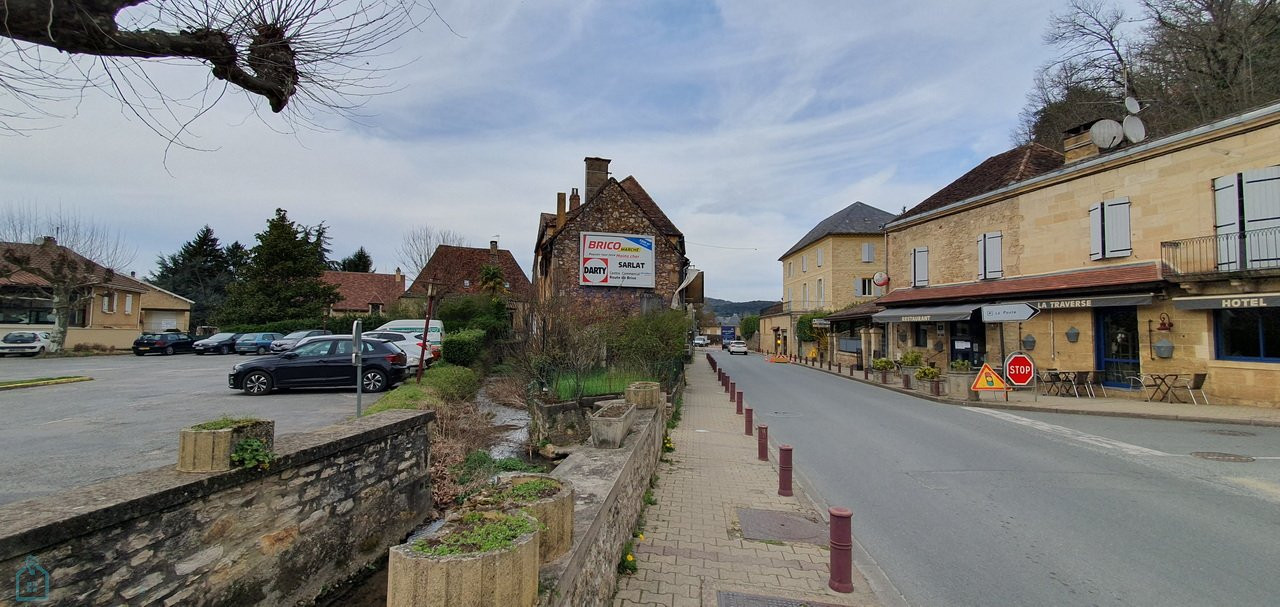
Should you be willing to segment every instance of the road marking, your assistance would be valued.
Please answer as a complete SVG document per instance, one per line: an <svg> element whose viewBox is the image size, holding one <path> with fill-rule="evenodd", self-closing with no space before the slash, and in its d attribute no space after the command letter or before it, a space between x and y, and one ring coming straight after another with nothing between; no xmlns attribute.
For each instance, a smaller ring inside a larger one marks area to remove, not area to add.
<svg viewBox="0 0 1280 607"><path fill-rule="evenodd" d="M1105 448L1117 450L1130 455L1159 456L1173 456L1171 454L1107 438L1089 434L1068 428L1019 416L996 410L973 407L963 407L967 410L987 415L1013 423L1030 427L1051 434Z"/></svg>
<svg viewBox="0 0 1280 607"><path fill-rule="evenodd" d="M1268 496L1273 500L1280 498L1280 485L1260 479L1247 477L1226 477L1226 480Z"/></svg>
<svg viewBox="0 0 1280 607"><path fill-rule="evenodd" d="M44 422L40 425L47 425L76 419L78 419L74 417L65 418Z"/></svg>

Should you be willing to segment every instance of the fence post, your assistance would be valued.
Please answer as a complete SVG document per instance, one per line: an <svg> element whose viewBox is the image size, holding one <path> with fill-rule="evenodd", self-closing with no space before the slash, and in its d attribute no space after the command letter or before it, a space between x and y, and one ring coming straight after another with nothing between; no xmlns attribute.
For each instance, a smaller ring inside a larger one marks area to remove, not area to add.
<svg viewBox="0 0 1280 607"><path fill-rule="evenodd" d="M736 414L743 414L743 391L736 391Z"/></svg>
<svg viewBox="0 0 1280 607"><path fill-rule="evenodd" d="M758 452L757 456L759 461L768 461L768 425L761 424L756 426L758 443Z"/></svg>
<svg viewBox="0 0 1280 607"><path fill-rule="evenodd" d="M744 435L751 436L753 432L753 409L749 407L744 408L745 420L745 428Z"/></svg>
<svg viewBox="0 0 1280 607"><path fill-rule="evenodd" d="M736 389L736 382L730 381L728 387L729 402L732 403L734 402Z"/></svg>
<svg viewBox="0 0 1280 607"><path fill-rule="evenodd" d="M829 537L829 587L836 592L849 593L853 591L852 576L852 562L851 511L845 508L829 507L830 518Z"/></svg>
<svg viewBox="0 0 1280 607"><path fill-rule="evenodd" d="M788 497L793 495L792 484L793 448L789 445L780 445L779 466L779 486L778 495Z"/></svg>

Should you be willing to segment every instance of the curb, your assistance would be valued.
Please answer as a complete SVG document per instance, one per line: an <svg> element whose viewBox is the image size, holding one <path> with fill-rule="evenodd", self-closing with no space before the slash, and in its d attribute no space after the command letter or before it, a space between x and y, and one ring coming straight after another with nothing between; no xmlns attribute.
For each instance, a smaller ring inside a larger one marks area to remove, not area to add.
<svg viewBox="0 0 1280 607"><path fill-rule="evenodd" d="M1280 421L1259 419L1237 419L1171 414L1116 411L1105 411L1078 409L1049 408L985 401L960 401L938 397L920 392L869 381L801 363L788 363L794 366L813 370L837 377L935 402L943 405L1034 412L1039 412L1146 419L1270 427L1280 427Z"/></svg>
<svg viewBox="0 0 1280 607"><path fill-rule="evenodd" d="M0 391L43 386L92 381L93 377L83 376L72 377L12 384L0 386Z"/></svg>

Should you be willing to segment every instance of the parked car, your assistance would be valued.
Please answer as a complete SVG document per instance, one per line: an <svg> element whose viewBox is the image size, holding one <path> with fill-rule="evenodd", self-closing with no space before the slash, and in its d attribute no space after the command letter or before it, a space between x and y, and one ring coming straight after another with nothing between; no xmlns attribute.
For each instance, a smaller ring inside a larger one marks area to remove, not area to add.
<svg viewBox="0 0 1280 607"><path fill-rule="evenodd" d="M381 332L385 331L421 335L424 325L424 320L412 319L401 319L387 322L373 331ZM432 359L440 359L441 351L444 334L443 322L439 320L431 320L427 331L429 347Z"/></svg>
<svg viewBox="0 0 1280 607"><path fill-rule="evenodd" d="M394 344L406 353L408 359L407 366L414 369L418 366L423 348L421 333L414 334L391 331L374 331L362 333L364 337L382 340ZM429 356L427 361L428 365L432 362L433 358Z"/></svg>
<svg viewBox="0 0 1280 607"><path fill-rule="evenodd" d="M170 355L181 352L192 352L194 341L189 334L180 332L167 332L155 333L145 332L133 342L132 350L135 355L142 356L148 353L161 353L165 355Z"/></svg>
<svg viewBox="0 0 1280 607"><path fill-rule="evenodd" d="M281 339L282 335L278 333L266 332L268 333L247 333L238 338L235 343L235 350L238 354L242 355L254 353L261 354L265 354L269 353L271 345L275 340Z"/></svg>
<svg viewBox="0 0 1280 607"><path fill-rule="evenodd" d="M229 388L253 395L265 395L278 388L313 387L343 387L356 385L356 368L351 362L353 339L351 335L332 335L313 339L277 356L262 357L235 365L228 377ZM393 344L376 339L362 339L363 369L361 383L365 392L380 392L404 380L407 373L407 355Z"/></svg>
<svg viewBox="0 0 1280 607"><path fill-rule="evenodd" d="M51 339L51 333L46 331L14 331L6 334L0 342L0 358L9 354L16 354L26 356L36 356L57 350L56 346Z"/></svg>
<svg viewBox="0 0 1280 607"><path fill-rule="evenodd" d="M201 355L207 352L222 354L226 354L235 351L236 340L244 334L237 333L218 333L208 337L195 341L193 345L193 350L197 355Z"/></svg>
<svg viewBox="0 0 1280 607"><path fill-rule="evenodd" d="M696 347L704 347L709 345L710 341L708 337L704 335L699 335L693 338L693 345Z"/></svg>
<svg viewBox="0 0 1280 607"><path fill-rule="evenodd" d="M748 350L746 342L741 340L734 340L729 342L727 349L730 355L739 354L748 355Z"/></svg>
<svg viewBox="0 0 1280 607"><path fill-rule="evenodd" d="M332 331L323 330L306 330L296 331L286 335L273 341L270 346L271 352L276 353L284 352L289 350L296 346L300 340L309 337L325 335L332 335Z"/></svg>

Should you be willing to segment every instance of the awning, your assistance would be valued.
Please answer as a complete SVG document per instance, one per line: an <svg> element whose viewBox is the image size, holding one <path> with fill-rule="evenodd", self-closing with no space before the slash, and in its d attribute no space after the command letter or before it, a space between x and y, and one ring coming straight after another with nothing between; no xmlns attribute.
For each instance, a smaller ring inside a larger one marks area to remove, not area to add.
<svg viewBox="0 0 1280 607"><path fill-rule="evenodd" d="M873 315L872 320L876 322L934 322L966 320L970 319L973 311L982 305L981 303L962 304L935 306L911 307L888 309Z"/></svg>
<svg viewBox="0 0 1280 607"><path fill-rule="evenodd" d="M1248 293L1173 298L1173 304L1176 309L1228 309L1247 308L1280 307L1280 293Z"/></svg>
<svg viewBox="0 0 1280 607"><path fill-rule="evenodd" d="M1082 296L1059 298L1046 298L1025 300L1014 302L1001 302L1004 303L1026 303L1035 307L1042 311L1064 309L1151 305L1155 296L1150 293L1141 294L1106 296Z"/></svg>

